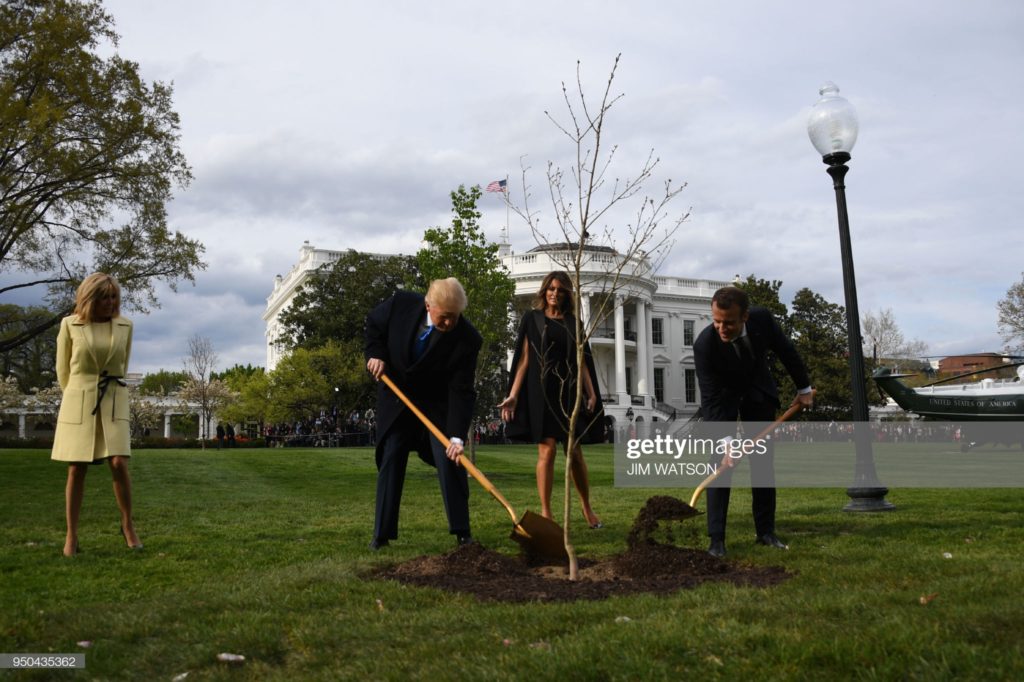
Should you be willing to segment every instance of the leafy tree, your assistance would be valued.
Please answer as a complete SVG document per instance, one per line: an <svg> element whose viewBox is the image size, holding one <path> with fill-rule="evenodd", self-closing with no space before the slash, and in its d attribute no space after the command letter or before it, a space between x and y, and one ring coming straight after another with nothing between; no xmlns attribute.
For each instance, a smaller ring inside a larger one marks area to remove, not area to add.
<svg viewBox="0 0 1024 682"><path fill-rule="evenodd" d="M399 288L423 288L415 258L407 256L376 256L349 250L334 263L322 266L315 276L310 278L296 295L291 304L279 317L284 331L278 341L286 349L323 347L327 342L357 339L362 341L366 315L376 305L390 296Z"/></svg>
<svg viewBox="0 0 1024 682"><path fill-rule="evenodd" d="M250 421L255 421L261 424L267 421L267 414L269 407L269 376L262 367L254 367L252 372L243 371L235 372L228 369L223 380L237 396L236 400L221 411L221 416L228 421L242 423Z"/></svg>
<svg viewBox="0 0 1024 682"><path fill-rule="evenodd" d="M805 412L803 418L814 421L852 421L852 377L849 361L849 348L844 307L830 302L805 287L797 292L793 300L790 319L794 332L794 342L808 367L817 392L813 410ZM865 376L866 392L869 404L884 404L885 399L870 378ZM787 391L795 392L796 388L787 380Z"/></svg>
<svg viewBox="0 0 1024 682"><path fill-rule="evenodd" d="M243 365L238 364L221 372L215 372L211 373L211 378L221 379L233 387L235 383L242 384L246 378L265 373L264 367L258 366L254 366L250 364Z"/></svg>
<svg viewBox="0 0 1024 682"><path fill-rule="evenodd" d="M758 278L753 274L749 274L746 279L738 282L736 286L744 290L750 298L751 305L757 305L768 309L780 322L784 327L788 326L788 313L787 306L781 301L780 292L783 282L779 280L769 280ZM786 328L787 332L792 331Z"/></svg>
<svg viewBox="0 0 1024 682"><path fill-rule="evenodd" d="M435 227L426 230L424 237L425 247L418 252L417 259L422 276L426 281L455 276L467 291L468 305L465 314L483 338L475 379L478 395L475 420L486 420L493 416L495 405L504 397L505 379L503 369L507 353L515 333L510 327L510 313L515 286L498 255L498 245L488 241L479 225L481 214L476 207L482 194L479 186L466 187L461 185L451 195L453 216L450 228ZM475 438L469 437L471 455L475 455Z"/></svg>
<svg viewBox="0 0 1024 682"><path fill-rule="evenodd" d="M188 374L183 371L177 371L159 370L159 371L145 375L142 380L139 386L140 392L144 395L162 396L176 394L188 380Z"/></svg>
<svg viewBox="0 0 1024 682"><path fill-rule="evenodd" d="M51 328L0 354L0 374L16 377L21 390L26 393L35 388L43 388L53 383L55 376L56 339L57 335L57 328ZM12 304L0 304L0 344L23 335L30 330L45 324L53 315L51 311L43 307L35 306L24 307Z"/></svg>
<svg viewBox="0 0 1024 682"><path fill-rule="evenodd" d="M1005 297L997 303L999 330L1005 344L1006 352L1019 352L1024 350L1024 273L1022 273L1022 280L1010 286Z"/></svg>
<svg viewBox="0 0 1024 682"><path fill-rule="evenodd" d="M362 340L350 339L342 342L329 341L324 346L313 349L297 348L287 355L268 376L266 389L267 403L265 414L268 421L281 422L313 416L336 408L339 415L368 403L373 393L373 381L365 370L362 352Z"/></svg>
<svg viewBox="0 0 1024 682"><path fill-rule="evenodd" d="M51 313L17 334L0 341L0 353L15 348L56 325L70 311L74 288L89 271L107 271L122 281L125 306L140 310L156 304L155 287L159 281L174 289L180 280L194 281L194 272L203 268L201 244L167 228L165 207L174 186L186 186L192 175L179 146L179 119L171 107L172 88L159 82L148 84L139 76L137 64L109 52L106 46L118 44L113 20L97 0L7 0L0 9L0 270L23 273L21 280L0 287L0 293L31 287L46 287Z"/></svg>
<svg viewBox="0 0 1024 682"><path fill-rule="evenodd" d="M807 288L803 288L796 293L792 302L791 322L794 342L808 368L817 391L813 409L804 413L808 420L848 420L852 418L852 390L848 357L848 347L844 307L830 302ZM797 389L787 375L783 395L794 395Z"/></svg>
<svg viewBox="0 0 1024 682"><path fill-rule="evenodd" d="M786 333L791 335L792 331L787 306L781 301L780 292L783 282L779 280L768 280L759 278L751 273L745 280L737 282L737 286L745 291L749 296L750 304L766 308L775 316ZM777 386L781 387L792 384L788 378L788 374L780 363L769 361L770 370Z"/></svg>

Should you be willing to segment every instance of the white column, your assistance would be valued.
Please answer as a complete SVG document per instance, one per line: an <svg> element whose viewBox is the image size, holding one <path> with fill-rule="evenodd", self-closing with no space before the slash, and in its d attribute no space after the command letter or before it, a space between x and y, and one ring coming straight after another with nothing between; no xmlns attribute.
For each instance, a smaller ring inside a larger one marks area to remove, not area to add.
<svg viewBox="0 0 1024 682"><path fill-rule="evenodd" d="M654 371L653 350L650 343L647 344L647 368L648 384L651 396L652 396L652 405L655 406L654 392L655 388L654 379ZM653 309L653 303L647 303L646 306L649 312ZM663 329L663 334L667 331ZM649 315L647 320L650 320Z"/></svg>
<svg viewBox="0 0 1024 682"><path fill-rule="evenodd" d="M615 304L614 316L615 334L615 364L616 392L618 396L619 404L629 406L629 390L626 384L625 358L624 303L624 298L617 294Z"/></svg>
<svg viewBox="0 0 1024 682"><path fill-rule="evenodd" d="M23 439L27 438L26 417L26 413L22 413L18 415L18 429L19 439Z"/></svg>
<svg viewBox="0 0 1024 682"><path fill-rule="evenodd" d="M589 323L591 315L591 307L590 294L581 294L580 306L581 314L581 320L583 329L586 330L586 325Z"/></svg>
<svg viewBox="0 0 1024 682"><path fill-rule="evenodd" d="M172 433L171 428L171 418L172 416L169 412L164 414L164 438L170 438Z"/></svg>
<svg viewBox="0 0 1024 682"><path fill-rule="evenodd" d="M644 396L646 406L646 396L650 394L648 379L648 358L646 305L644 301L637 299L635 306L635 313L637 329L636 356L637 389L639 395Z"/></svg>

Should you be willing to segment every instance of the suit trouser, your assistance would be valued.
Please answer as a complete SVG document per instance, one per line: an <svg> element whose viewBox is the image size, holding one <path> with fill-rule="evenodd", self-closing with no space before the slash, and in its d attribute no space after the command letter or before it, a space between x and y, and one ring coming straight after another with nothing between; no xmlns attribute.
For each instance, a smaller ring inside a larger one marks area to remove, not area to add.
<svg viewBox="0 0 1024 682"><path fill-rule="evenodd" d="M752 508L755 527L755 532L757 536L775 532L776 492L774 485L774 457L772 441L768 440L766 453L752 453L742 459L749 461L751 480L762 486L772 487L752 487ZM707 489L707 514L708 534L711 539L724 540L731 488L732 471L730 470L718 478L712 486ZM777 407L773 402L764 402L744 399L740 406L739 415L744 422L770 422L774 420Z"/></svg>
<svg viewBox="0 0 1024 682"><path fill-rule="evenodd" d="M391 428L380 445L381 455L378 467L374 532L374 538L397 539L399 510L410 451L415 450L428 440L428 431L410 414L405 414ZM429 436L429 445L437 473L448 522L450 534L469 535L470 529L468 498L469 494L467 474L463 467L458 466L446 457L444 447L434 436Z"/></svg>

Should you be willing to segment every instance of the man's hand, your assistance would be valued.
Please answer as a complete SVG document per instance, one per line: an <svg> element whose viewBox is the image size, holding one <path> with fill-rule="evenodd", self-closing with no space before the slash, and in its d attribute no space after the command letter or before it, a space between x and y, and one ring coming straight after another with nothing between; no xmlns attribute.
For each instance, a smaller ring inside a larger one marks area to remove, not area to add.
<svg viewBox="0 0 1024 682"><path fill-rule="evenodd" d="M449 459L458 464L459 456L463 453L464 449L463 441L459 438L453 437L449 439L449 445L446 451L446 455Z"/></svg>
<svg viewBox="0 0 1024 682"><path fill-rule="evenodd" d="M800 404L803 409L812 409L814 400L815 392L813 390L809 392L797 395L792 404Z"/></svg>
<svg viewBox="0 0 1024 682"><path fill-rule="evenodd" d="M374 379L379 381L381 376L386 371L386 364L383 360L376 358L370 358L367 362L366 366L368 371L374 378Z"/></svg>
<svg viewBox="0 0 1024 682"><path fill-rule="evenodd" d="M587 413L593 413L596 407L597 403L597 397L595 393L586 398L585 406Z"/></svg>

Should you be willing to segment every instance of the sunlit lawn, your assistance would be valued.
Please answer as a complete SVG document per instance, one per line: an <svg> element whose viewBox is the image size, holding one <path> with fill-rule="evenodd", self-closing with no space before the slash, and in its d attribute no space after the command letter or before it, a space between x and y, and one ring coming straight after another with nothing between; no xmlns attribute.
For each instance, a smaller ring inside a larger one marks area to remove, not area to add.
<svg viewBox="0 0 1024 682"><path fill-rule="evenodd" d="M81 533L82 556L62 560L64 468L36 450L0 450L0 653L85 652L87 678L168 680L187 671L187 679L525 679L1023 679L1024 503L1020 490L892 490L893 514L853 515L840 511L846 499L841 490L796 489L780 491L779 532L793 544L789 553L753 546L748 491L734 490L729 542L732 561L784 565L794 578L769 589L710 584L670 596L625 596L600 602L508 604L480 603L472 597L360 578L368 567L452 549L433 470L413 459L404 496L400 539L380 554L367 551L373 524L374 459L370 449L221 451L139 451L132 460L138 528L146 547L140 554L125 549L106 467L93 467L88 478ZM636 512L653 493L688 497L690 490L615 489L612 485L612 450L608 446L588 449L595 505L607 528L594 532L577 525L576 544L581 555L598 559L621 551ZM477 462L520 512L537 506L533 475L534 449L527 447L482 447ZM483 490L471 483L474 532L486 547L513 554L508 515ZM18 672L18 679L66 678L69 672ZM237 667L216 660L222 651L246 656ZM703 544L698 521L687 541Z"/></svg>

